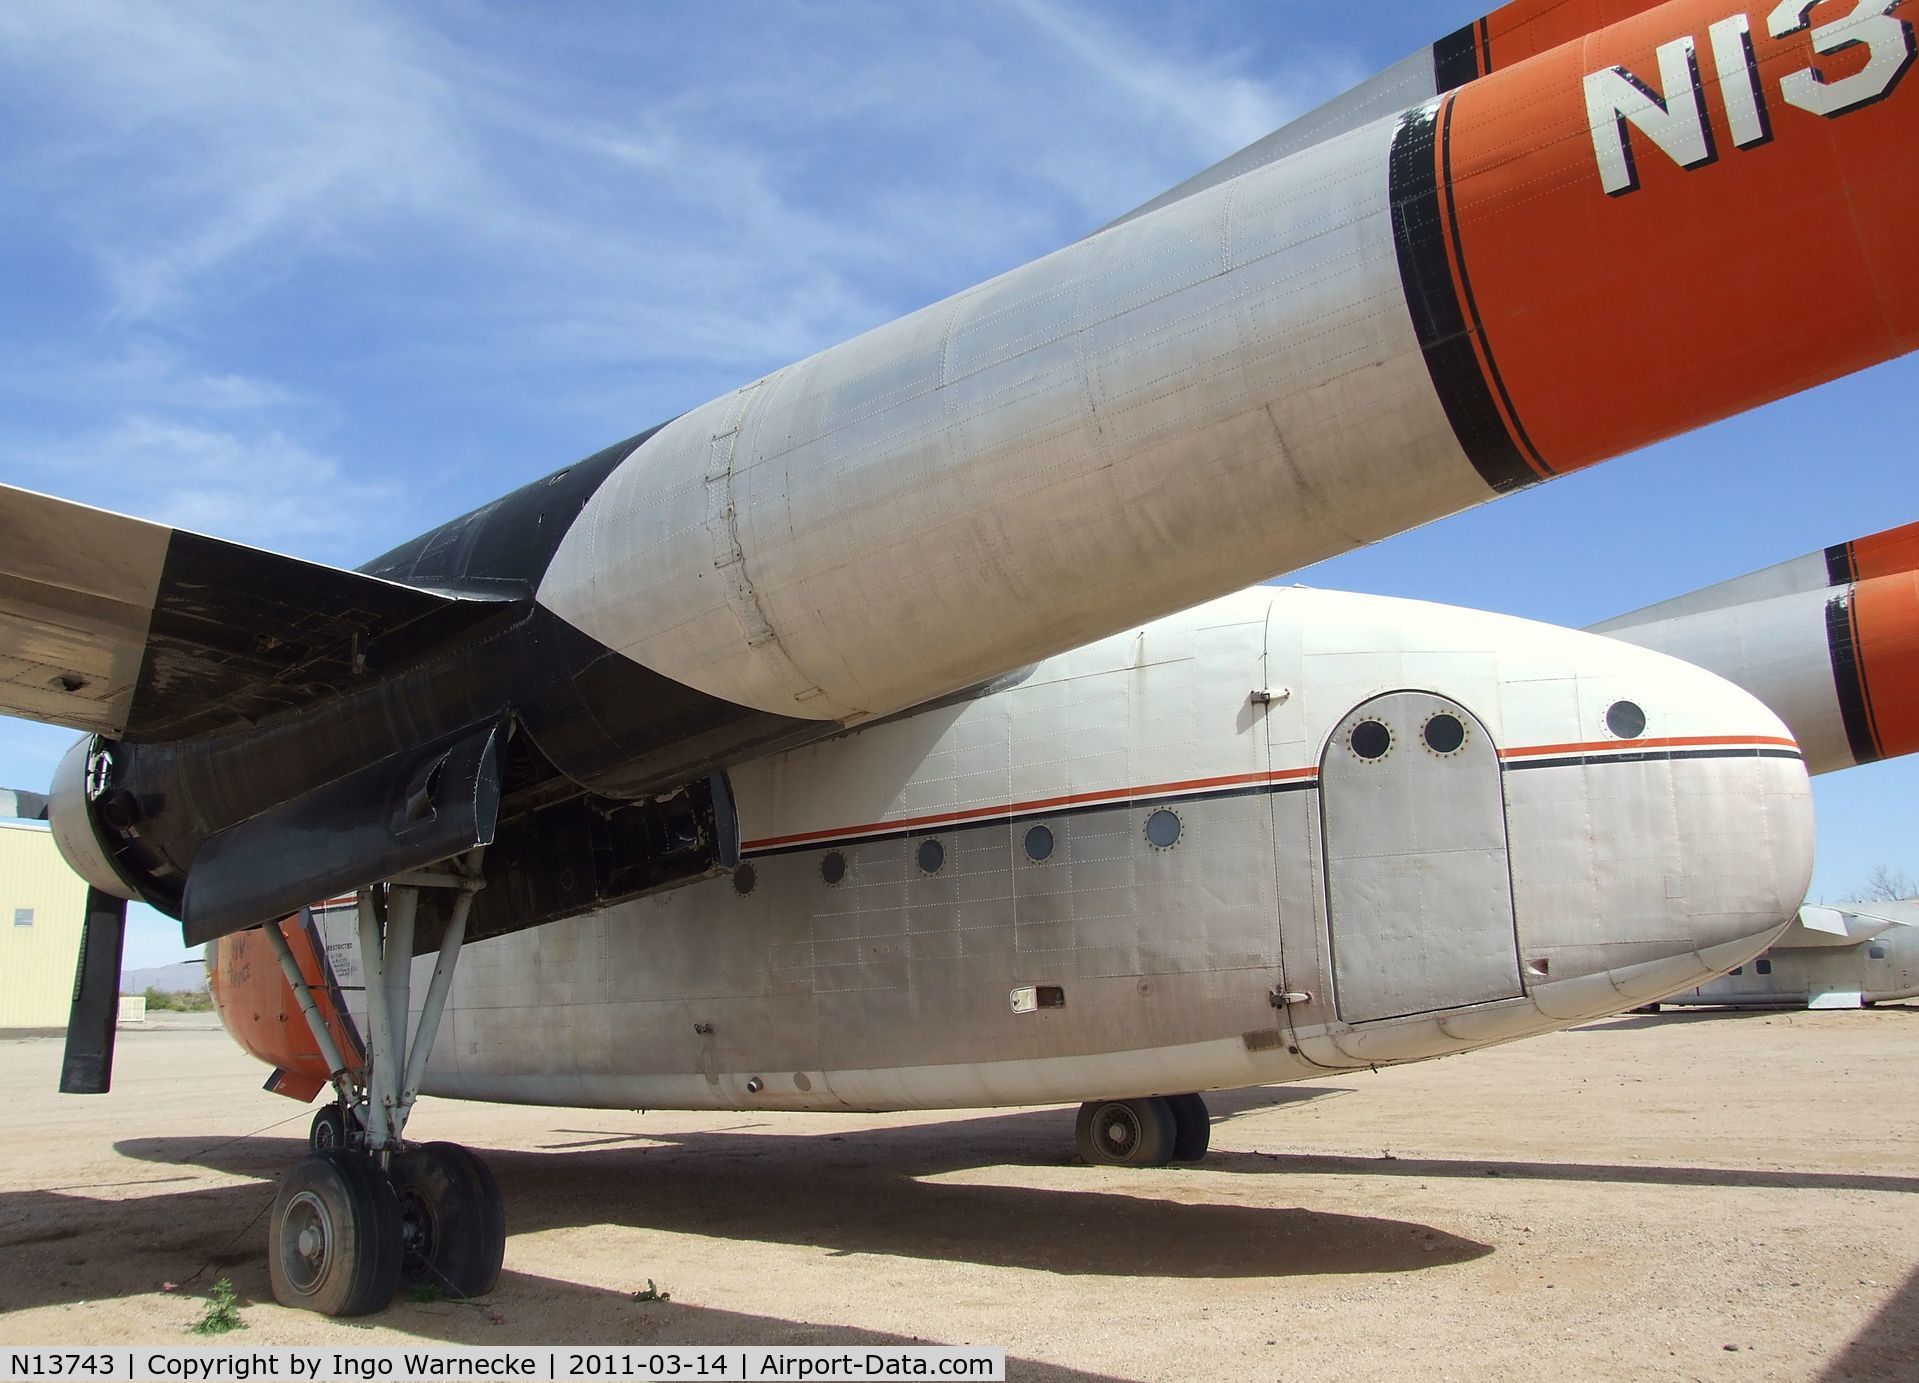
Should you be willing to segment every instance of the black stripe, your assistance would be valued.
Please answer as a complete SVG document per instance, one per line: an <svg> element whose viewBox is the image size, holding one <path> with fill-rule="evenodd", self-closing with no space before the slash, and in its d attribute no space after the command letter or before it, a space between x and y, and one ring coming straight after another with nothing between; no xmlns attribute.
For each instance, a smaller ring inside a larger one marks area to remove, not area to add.
<svg viewBox="0 0 1919 1383"><path fill-rule="evenodd" d="M1474 24L1469 24L1443 38L1433 45L1435 92L1441 94L1455 89L1477 79L1481 74Z"/></svg>
<svg viewBox="0 0 1919 1383"><path fill-rule="evenodd" d="M1405 297L1432 382L1461 447L1487 484L1497 493L1507 493L1535 482L1539 477L1518 450L1503 421L1475 353L1465 308L1456 290L1447 254L1450 231L1441 206L1437 152L1440 130L1437 102L1406 112L1395 135L1390 158L1389 183L1393 233Z"/></svg>
<svg viewBox="0 0 1919 1383"><path fill-rule="evenodd" d="M1857 573L1853 543L1847 542L1826 548L1825 555L1829 586L1849 585L1857 580Z"/></svg>
<svg viewBox="0 0 1919 1383"><path fill-rule="evenodd" d="M1505 761L1504 767L1509 770L1666 761L1717 759L1762 759L1769 758L1798 761L1804 757L1798 751L1781 748L1743 748L1681 749L1665 749L1625 752L1610 752L1573 756Z"/></svg>
<svg viewBox="0 0 1919 1383"><path fill-rule="evenodd" d="M1466 310L1472 332L1479 340L1492 383L1498 394L1524 457L1535 463L1530 470L1533 475L1549 470L1526 431L1518 410L1505 384L1478 308L1463 244L1459 221L1453 201L1453 178L1450 134L1455 102L1449 101L1445 105L1440 134L1444 189L1444 215L1448 226L1458 278L1464 292Z"/></svg>
<svg viewBox="0 0 1919 1383"><path fill-rule="evenodd" d="M1190 793L1170 793L1022 812L937 825L902 826L854 836L837 837L782 846L743 850L744 858L760 858L862 845L886 840L939 835L971 829L1015 825L1031 821L1051 821L1100 813L1180 803L1266 796L1318 788L1316 777Z"/></svg>
<svg viewBox="0 0 1919 1383"><path fill-rule="evenodd" d="M1852 603L1853 588L1849 587L1828 601L1826 609L1827 638L1837 698L1850 749L1856 763L1874 762L1884 757L1879 748L1863 672L1857 656L1856 626Z"/></svg>
<svg viewBox="0 0 1919 1383"><path fill-rule="evenodd" d="M1478 39L1481 51L1480 66L1482 75L1488 74L1493 70L1492 57L1490 49L1489 17L1482 17L1477 22Z"/></svg>

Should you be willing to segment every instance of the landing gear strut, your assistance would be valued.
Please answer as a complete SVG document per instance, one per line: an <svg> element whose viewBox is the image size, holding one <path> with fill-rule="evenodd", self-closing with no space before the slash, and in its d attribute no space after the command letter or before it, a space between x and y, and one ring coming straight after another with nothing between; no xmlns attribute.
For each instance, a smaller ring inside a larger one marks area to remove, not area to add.
<svg viewBox="0 0 1919 1383"><path fill-rule="evenodd" d="M1081 1105L1076 1126L1076 1141L1079 1154L1088 1164L1143 1167L1164 1165L1174 1161L1197 1161L1205 1156L1210 1142L1210 1122L1204 1101L1197 1093L1174 1096L1088 1102Z"/></svg>
<svg viewBox="0 0 1919 1383"><path fill-rule="evenodd" d="M384 909L374 887L359 893L359 937L368 1013L367 1063L358 1072L347 1067L278 926L265 929L332 1073L338 1100L316 1113L309 1134L310 1152L282 1179L269 1228L269 1263L274 1295L281 1303L334 1316L362 1315L385 1308L400 1285L433 1287L451 1297L470 1297L490 1291L497 1281L505 1244L504 1207L496 1182L478 1156L444 1141L408 1146L402 1138L438 1029L462 945L473 896L481 885L478 850L437 870L415 872L384 885ZM407 1042L413 941L420 889L430 886L459 890L411 1043Z"/></svg>

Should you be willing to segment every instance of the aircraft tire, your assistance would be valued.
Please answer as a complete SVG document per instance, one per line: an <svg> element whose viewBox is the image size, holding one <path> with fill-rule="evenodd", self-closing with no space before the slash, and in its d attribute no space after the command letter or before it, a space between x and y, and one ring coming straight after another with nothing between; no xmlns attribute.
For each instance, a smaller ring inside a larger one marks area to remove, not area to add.
<svg viewBox="0 0 1919 1383"><path fill-rule="evenodd" d="M498 1282L506 1236L503 1199L492 1174L483 1161L465 1147L442 1141L409 1146L392 1163L392 1176L401 1206L404 1248L400 1279L404 1285L436 1288L452 1298L469 1298L491 1291Z"/></svg>
<svg viewBox="0 0 1919 1383"><path fill-rule="evenodd" d="M1076 1142L1081 1157L1091 1165L1147 1167L1165 1165L1172 1157L1177 1135L1177 1126L1170 1103L1162 1097L1123 1100L1091 1101L1081 1104L1076 1127Z"/></svg>
<svg viewBox="0 0 1919 1383"><path fill-rule="evenodd" d="M339 1103L335 1102L321 1107L315 1114L309 1128L309 1149L316 1152L332 1149L349 1149L357 1144L361 1135L360 1125L356 1117L349 1115Z"/></svg>
<svg viewBox="0 0 1919 1383"><path fill-rule="evenodd" d="M332 1149L304 1155L282 1180L273 1206L268 1249L270 1278L274 1296L281 1304L334 1317L365 1315L389 1305L399 1282L401 1239L399 1207L392 1186L369 1157L345 1149Z"/></svg>
<svg viewBox="0 0 1919 1383"><path fill-rule="evenodd" d="M1184 1094L1166 1098L1174 1118L1176 1131L1171 1160L1175 1162L1196 1162L1206 1157L1210 1144L1210 1116L1203 1098L1197 1094Z"/></svg>

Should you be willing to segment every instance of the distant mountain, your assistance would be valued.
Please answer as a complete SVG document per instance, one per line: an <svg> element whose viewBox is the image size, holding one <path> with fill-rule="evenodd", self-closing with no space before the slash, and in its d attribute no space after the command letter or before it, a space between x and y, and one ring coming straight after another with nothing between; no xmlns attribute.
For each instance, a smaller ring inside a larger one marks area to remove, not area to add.
<svg viewBox="0 0 1919 1383"><path fill-rule="evenodd" d="M202 992L207 989L206 968L203 962L196 960L123 972L120 993L136 995L144 993L149 988L168 993Z"/></svg>

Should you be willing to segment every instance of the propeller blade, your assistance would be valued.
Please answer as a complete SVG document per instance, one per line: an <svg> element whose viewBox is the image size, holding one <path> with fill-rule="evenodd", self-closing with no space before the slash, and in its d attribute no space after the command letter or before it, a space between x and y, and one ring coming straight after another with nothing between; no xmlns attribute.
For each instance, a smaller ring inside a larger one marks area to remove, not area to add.
<svg viewBox="0 0 1919 1383"><path fill-rule="evenodd" d="M117 1023L120 973L126 921L126 900L89 887L59 1089L61 1093L98 1094L109 1091Z"/></svg>
<svg viewBox="0 0 1919 1383"><path fill-rule="evenodd" d="M16 789L0 788L0 817L36 820L46 820L48 815L48 798L46 794Z"/></svg>

